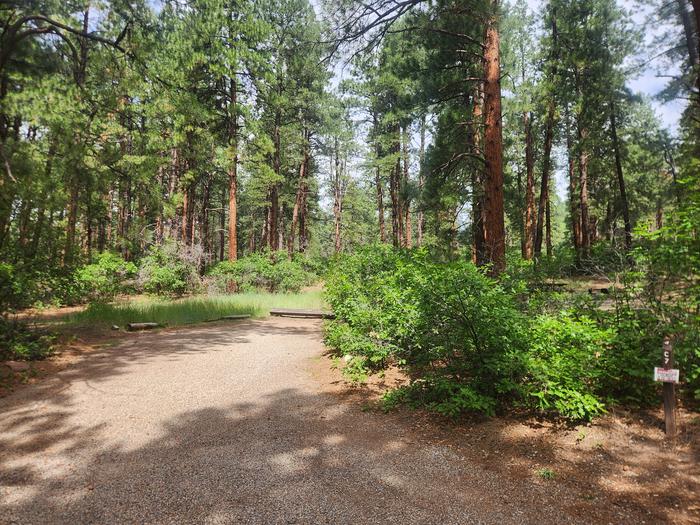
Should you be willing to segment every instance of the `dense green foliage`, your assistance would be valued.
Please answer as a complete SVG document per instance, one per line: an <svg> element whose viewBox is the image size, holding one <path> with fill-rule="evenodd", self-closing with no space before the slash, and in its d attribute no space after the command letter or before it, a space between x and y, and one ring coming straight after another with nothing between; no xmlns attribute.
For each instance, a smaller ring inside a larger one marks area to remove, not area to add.
<svg viewBox="0 0 700 525"><path fill-rule="evenodd" d="M113 299L117 294L127 291L126 282L136 274L137 268L133 263L125 261L118 255L110 252L103 252L96 257L94 262L78 269L75 276L76 283L83 289L83 296L93 301L103 301Z"/></svg>
<svg viewBox="0 0 700 525"><path fill-rule="evenodd" d="M49 356L53 351L54 336L39 330L27 330L25 324L17 321L10 320L0 317L0 361L9 360L36 360L43 359Z"/></svg>
<svg viewBox="0 0 700 525"><path fill-rule="evenodd" d="M496 282L469 262L434 263L424 251L401 252L377 246L337 261L327 279L327 297L339 318L327 326L326 341L345 361L345 373L356 381L395 364L411 378L410 387L389 397L393 401L401 398L425 404L438 412L452 416L465 412L493 413L514 406L528 407L574 420L585 420L602 413L608 404L619 402L641 406L653 400L656 389L650 373L658 357L663 327L646 325L646 314L627 305L622 295L614 311L602 310L586 296L541 291L523 300L524 283L516 276ZM680 352L679 357L688 371L698 367Z"/></svg>
<svg viewBox="0 0 700 525"><path fill-rule="evenodd" d="M259 290L266 290L270 292L298 292L302 287L313 284L317 277L305 269L302 263L302 258L290 260L286 252L278 252L270 254L266 253L254 254L249 255L236 261L224 261L215 266L211 272L213 276L217 277L221 287L225 290L232 290L244 292Z"/></svg>

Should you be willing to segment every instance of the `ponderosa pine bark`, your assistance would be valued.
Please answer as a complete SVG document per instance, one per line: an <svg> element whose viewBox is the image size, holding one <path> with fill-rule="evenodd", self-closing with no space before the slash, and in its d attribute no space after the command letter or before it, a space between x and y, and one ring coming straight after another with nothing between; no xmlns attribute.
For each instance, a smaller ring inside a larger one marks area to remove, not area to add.
<svg viewBox="0 0 700 525"><path fill-rule="evenodd" d="M230 80L229 128L229 146L231 149L231 164L228 171L228 188L229 192L228 207L228 261L236 261L238 257L237 246L238 242L237 227L237 195L238 179L237 175L238 159L238 134L237 99L238 93L237 84L237 80L234 73Z"/></svg>
<svg viewBox="0 0 700 525"><path fill-rule="evenodd" d="M536 227L534 250L534 257L537 259L541 257L544 230L546 215L549 205L549 183L551 164L551 154L553 141L555 112L555 104L553 99L549 100L545 128L545 133L543 153L543 163Z"/></svg>
<svg viewBox="0 0 700 525"><path fill-rule="evenodd" d="M75 242L78 211L79 187L78 174L79 168L76 166L73 173L70 177L69 184L70 188L68 208L68 217L66 233L66 238L63 255L63 265L69 265L72 261ZM74 77L77 88L82 89L86 79L88 52L88 40L84 37L79 38L79 60L75 67ZM88 2L83 13L83 22L82 29L84 34L88 33L90 5Z"/></svg>
<svg viewBox="0 0 700 525"><path fill-rule="evenodd" d="M380 166L378 164L375 168L375 182L379 231L381 243L385 243L386 241L385 213L383 199L383 185ZM381 155L381 146L379 140L375 137L375 154L377 162ZM377 134L378 126L377 115L373 112L373 128Z"/></svg>
<svg viewBox="0 0 700 525"><path fill-rule="evenodd" d="M491 0L491 12L487 21L483 55L484 71L483 89L484 93L484 158L486 166L484 185L484 221L485 249L488 262L491 264L490 273L495 276L501 273L505 268L505 242L503 156L500 68L500 38L498 24L499 0Z"/></svg>
<svg viewBox="0 0 700 525"><path fill-rule="evenodd" d="M300 163L297 189L294 207L293 208L291 225L288 237L288 243L287 248L290 259L293 256L296 232L299 224L299 216L303 213L304 201L304 197L306 189L306 183L309 149L309 138L308 133L305 128L303 131L303 148L302 159Z"/></svg>
<svg viewBox="0 0 700 525"><path fill-rule="evenodd" d="M392 152L395 156L396 160L390 174L390 182L389 187L391 203L392 235L392 240L393 244L396 248L400 247L402 238L402 218L400 202L400 186L401 168L399 131L397 126L395 131L396 135L396 142L392 148Z"/></svg>
<svg viewBox="0 0 700 525"><path fill-rule="evenodd" d="M587 259L590 254L590 245L591 241L588 194L588 171L590 156L586 144L589 134L588 129L579 122L577 128L578 148L579 146L578 159L579 187L580 235L580 255L583 259Z"/></svg>
<svg viewBox="0 0 700 525"><path fill-rule="evenodd" d="M620 147L617 131L615 108L614 101L611 101L610 112L611 135L612 137L616 171L618 182L625 234L625 251L629 254L632 244L632 228L629 210L629 207L622 165Z"/></svg>
<svg viewBox="0 0 700 525"><path fill-rule="evenodd" d="M279 191L278 184L274 183L270 189L270 198L269 219L268 234L269 246L272 251L277 251L279 247L278 219L279 205ZM274 172L277 176L281 176L281 121L282 117L280 109L278 107L275 111L275 116L273 136L274 147L273 160L273 168ZM279 90L281 93L281 84Z"/></svg>
<svg viewBox="0 0 700 525"><path fill-rule="evenodd" d="M425 144L426 132L425 115L422 115L420 123L420 137L419 160L419 168L418 191L422 193L424 185L425 153ZM423 204L419 202L417 221L417 243L419 247L423 245L423 234L425 225L425 221L423 208Z"/></svg>
<svg viewBox="0 0 700 525"><path fill-rule="evenodd" d="M524 241L522 247L522 258L529 261L533 258L535 229L534 188L535 183L534 170L534 159L531 117L530 112L527 111L523 113L523 122L525 138L526 176L525 201L525 207L523 219L523 233Z"/></svg>
<svg viewBox="0 0 700 525"><path fill-rule="evenodd" d="M402 231L403 235L402 240L402 246L409 248L412 247L412 229L410 211L410 200L402 198L402 217L403 223ZM402 132L402 164L403 170L401 187L406 188L408 187L409 175L409 140L408 127L404 125Z"/></svg>
<svg viewBox="0 0 700 525"><path fill-rule="evenodd" d="M485 223L484 212L484 166L480 163L476 163L471 172L472 200L472 262L480 267L487 263L487 255L485 245L485 238L484 227ZM482 147L483 109L483 93L481 84L477 84L473 97L472 116L472 122L470 126L471 150L475 158L479 158L483 155Z"/></svg>

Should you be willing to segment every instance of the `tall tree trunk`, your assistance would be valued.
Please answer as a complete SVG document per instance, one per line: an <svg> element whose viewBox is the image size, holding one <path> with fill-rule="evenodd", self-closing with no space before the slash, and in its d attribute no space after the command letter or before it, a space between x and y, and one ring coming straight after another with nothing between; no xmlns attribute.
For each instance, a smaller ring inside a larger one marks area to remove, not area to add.
<svg viewBox="0 0 700 525"><path fill-rule="evenodd" d="M204 180L201 201L201 205L199 213L199 230L200 240L204 253L203 264L199 271L204 272L204 262L211 259L212 251L212 240L210 237L210 215L209 210L211 202L211 193L212 177L211 173L206 173Z"/></svg>
<svg viewBox="0 0 700 525"><path fill-rule="evenodd" d="M681 21L684 31L685 40L688 53L688 61L691 68L698 66L700 63L700 55L698 47L698 40L695 25L688 10L688 0L676 0L677 12ZM696 1L692 3L700 5L700 2Z"/></svg>
<svg viewBox="0 0 700 525"><path fill-rule="evenodd" d="M526 146L525 150L526 162L526 172L525 207L523 221L523 233L524 239L522 256L525 260L529 260L533 259L535 226L534 191L535 180L534 175L534 161L533 142L531 126L531 114L527 111L523 113L523 120Z"/></svg>
<svg viewBox="0 0 700 525"><path fill-rule="evenodd" d="M229 131L229 142L231 150L231 163L228 173L229 190L228 211L228 261L236 261L238 256L237 249L238 238L237 233L237 178L238 156L238 130L237 105L237 78L233 76L230 82Z"/></svg>
<svg viewBox="0 0 700 525"><path fill-rule="evenodd" d="M484 166L478 161L473 167L471 174L472 198L472 262L480 267L487 263L487 254L485 246L485 236L484 227L485 223L484 186ZM480 158L483 154L482 144L483 112L483 93L481 84L477 84L473 98L472 117L472 123L470 127L470 134L472 143L471 147L473 156Z"/></svg>
<svg viewBox="0 0 700 525"><path fill-rule="evenodd" d="M68 205L68 218L66 232L66 237L63 255L62 264L65 266L69 266L72 262L74 249L78 208L78 198L79 194L78 187L78 183L75 176L71 176L69 182L70 189Z"/></svg>
<svg viewBox="0 0 700 525"><path fill-rule="evenodd" d="M306 182L302 194L302 202L299 219L299 252L303 253L307 250L309 243L308 217L309 211L308 196L309 188ZM305 169L305 173L309 174L309 167L310 157L307 156L307 161Z"/></svg>
<svg viewBox="0 0 700 525"><path fill-rule="evenodd" d="M631 249L632 241L632 227L630 217L629 208L621 160L621 156L619 140L617 132L616 119L616 111L614 101L611 101L610 116L611 131L615 160L616 172L618 181L625 232L625 251L629 253Z"/></svg>
<svg viewBox="0 0 700 525"><path fill-rule="evenodd" d="M332 177L334 194L334 204L333 208L334 216L334 243L335 253L339 253L342 249L341 227L342 225L342 208L343 190L342 186L343 175L341 171L341 167L340 154L338 144L338 139L336 138L334 142L334 172Z"/></svg>
<svg viewBox="0 0 700 525"><path fill-rule="evenodd" d="M551 200L547 197L546 206L546 249L547 257L551 258L553 255L552 232L551 225L551 213L550 206Z"/></svg>
<svg viewBox="0 0 700 525"><path fill-rule="evenodd" d="M548 111L546 119L544 144L543 153L543 164L537 218L534 251L534 256L537 260L541 255L546 212L549 207L549 184L551 164L551 155L554 131L555 109L555 103L553 97L548 104Z"/></svg>
<svg viewBox="0 0 700 525"><path fill-rule="evenodd" d="M48 197L46 194L42 196L41 204L37 213L37 217L30 249L29 252L30 257L34 257L38 250L45 223L45 216ZM50 142L44 173L44 180L50 182L53 167L53 163L56 152L57 146L56 140L53 137Z"/></svg>
<svg viewBox="0 0 700 525"><path fill-rule="evenodd" d="M568 105L566 108L566 142L568 161L569 195L569 200L572 240L573 246L578 258L580 258L581 242L580 214L579 209L579 197L577 193L578 183L575 171L576 161L575 154L571 132L571 125Z"/></svg>
<svg viewBox="0 0 700 525"><path fill-rule="evenodd" d="M296 232L299 224L299 217L302 212L304 201L304 197L306 186L306 170L308 162L308 135L305 129L303 131L303 151L299 169L299 175L295 203L293 209L291 226L288 238L288 253L290 258L293 256Z"/></svg>
<svg viewBox="0 0 700 525"><path fill-rule="evenodd" d="M229 204L230 206L230 199L227 199L227 194L226 189L223 188L221 198L221 207L219 229L219 262L224 261L226 249L225 243L226 215L226 205ZM230 243L229 245L229 253L230 251Z"/></svg>
<svg viewBox="0 0 700 525"><path fill-rule="evenodd" d="M278 219L279 205L278 183L274 183L270 190L270 205L269 228L269 237L270 249L276 252L279 248ZM274 146L273 163L273 167L274 171L277 176L281 176L281 112L278 107L275 112L275 119L273 135Z"/></svg>
<svg viewBox="0 0 700 525"><path fill-rule="evenodd" d="M423 114L421 118L420 131L419 167L419 176L418 185L419 195L422 196L424 184L425 154L426 118ZM422 246L425 223L422 198L419 202L417 222L417 242L418 246Z"/></svg>
<svg viewBox="0 0 700 525"><path fill-rule="evenodd" d="M696 62L694 62L697 66L700 61L700 0L691 0L692 7L695 20L695 32L696 54ZM695 85L699 92L700 90L700 75L696 73ZM696 97L697 104L700 104L700 97Z"/></svg>
<svg viewBox="0 0 700 525"><path fill-rule="evenodd" d="M401 241L401 213L399 201L400 190L399 185L401 169L400 156L400 147L398 143L392 148L396 159L390 175L390 187L392 230L392 242L395 247L400 247Z"/></svg>
<svg viewBox="0 0 700 525"><path fill-rule="evenodd" d="M189 217L191 213L190 210L193 206L190 197L190 193L189 184L183 188L182 214L181 223L181 238L184 245L191 245L191 234Z"/></svg>
<svg viewBox="0 0 700 525"><path fill-rule="evenodd" d="M410 200L408 197L404 198L401 195L403 217L402 218L402 245L405 247L410 248L412 244L412 238L410 214ZM402 132L402 167L403 165L402 182L401 187L404 188L404 192L408 189L409 177L409 141L408 126L404 126Z"/></svg>
<svg viewBox="0 0 700 525"><path fill-rule="evenodd" d="M74 166L74 172L69 181L70 189L70 193L68 207L68 221L66 235L66 241L63 256L63 264L67 265L71 264L74 250L76 231L78 209L79 185L77 178L77 174L80 170L78 166ZM88 52L88 40L82 36L79 40L79 60L75 70L75 80L76 84L80 89L84 84L86 79ZM87 33L89 28L89 21L90 5L88 1L83 13L83 33Z"/></svg>
<svg viewBox="0 0 700 525"><path fill-rule="evenodd" d="M500 70L500 39L498 25L498 15L499 4L498 0L491 0L492 13L488 17L484 47L484 156L486 167L484 186L485 192L484 228L485 236L485 247L488 261L491 265L490 274L499 275L505 268L505 245L503 153Z"/></svg>
<svg viewBox="0 0 700 525"><path fill-rule="evenodd" d="M580 198L579 196L580 216L580 228L581 254L584 259L588 258L590 254L590 246L591 242L589 212L588 196L588 168L590 159L586 144L589 134L588 130L579 121L578 130L578 144L579 150L578 154L579 184Z"/></svg>

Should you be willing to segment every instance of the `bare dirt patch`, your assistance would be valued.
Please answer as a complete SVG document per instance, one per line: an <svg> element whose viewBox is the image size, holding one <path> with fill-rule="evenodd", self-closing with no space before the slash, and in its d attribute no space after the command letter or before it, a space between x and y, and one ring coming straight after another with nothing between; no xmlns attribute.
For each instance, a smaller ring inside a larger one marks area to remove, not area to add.
<svg viewBox="0 0 700 525"><path fill-rule="evenodd" d="M608 415L586 425L569 426L525 416L502 417L453 421L425 411L402 408L390 412L386 417L400 422L417 433L421 440L448 447L486 469L539 486L562 487L578 496L568 511L584 520L588 517L591 522L606 522L606 509L615 509L617 513L642 514L648 517L648 523L700 524L700 414L679 410L680 434L674 442L666 439L663 430L663 413L661 409L635 412L613 408ZM356 404L366 411L381 412L381 395L388 389L405 383L407 379L394 369L382 377L372 378L366 385L352 386L347 383L328 357L323 357L312 365L312 375L327 386L328 391L344 401Z"/></svg>

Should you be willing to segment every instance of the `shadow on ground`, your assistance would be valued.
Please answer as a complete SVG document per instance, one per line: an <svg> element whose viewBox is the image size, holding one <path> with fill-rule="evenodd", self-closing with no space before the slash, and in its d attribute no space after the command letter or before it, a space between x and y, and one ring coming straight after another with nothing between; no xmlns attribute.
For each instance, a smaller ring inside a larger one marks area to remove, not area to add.
<svg viewBox="0 0 700 525"><path fill-rule="evenodd" d="M0 523L118 523L122 522L263 523L631 523L671 521L673 517L665 507L649 513L613 493L605 482L610 473L603 470L591 478L592 487L580 487L508 475L506 466L531 456L530 435L499 437L497 429L483 439L502 439L503 453L493 454L494 446L480 448L478 435L467 441L468 453L453 448L449 432L442 434L407 423L406 416L366 413L347 400L308 386L308 377L291 388L274 388L256 399L183 412L162 421L155 432L135 444L127 439L118 447L104 437L109 432L144 432L135 421L133 428L115 428L107 419L84 425L74 425L71 415L82 408L74 405L69 386L78 381L96 385L122 374L134 374L131 365L156 359L174 363L188 356L231 351L231 343L245 344L256 336L318 338L318 325L278 326L262 321L245 321L234 328L224 323L183 330L140 334L115 347L99 350L52 380L22 390L0 402L0 410L8 416L0 419ZM599 451L583 451L571 469L589 468ZM536 448L544 463L556 460L556 452L543 441ZM487 461L474 461L469 457L487 452L493 456ZM628 458L642 466L643 458Z"/></svg>

